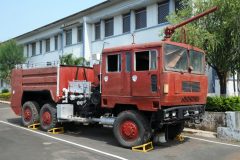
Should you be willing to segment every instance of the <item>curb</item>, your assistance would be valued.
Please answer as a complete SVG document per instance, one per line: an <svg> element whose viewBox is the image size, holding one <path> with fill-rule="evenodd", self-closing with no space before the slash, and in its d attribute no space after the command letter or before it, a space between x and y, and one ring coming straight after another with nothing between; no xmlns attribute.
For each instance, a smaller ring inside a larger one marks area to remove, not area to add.
<svg viewBox="0 0 240 160"><path fill-rule="evenodd" d="M11 104L11 102L7 101L1 101L0 99L0 103L7 104Z"/></svg>
<svg viewBox="0 0 240 160"><path fill-rule="evenodd" d="M188 128L184 128L183 133L196 135L199 136L210 138L216 138L217 137L217 133L215 132L206 131L193 129Z"/></svg>

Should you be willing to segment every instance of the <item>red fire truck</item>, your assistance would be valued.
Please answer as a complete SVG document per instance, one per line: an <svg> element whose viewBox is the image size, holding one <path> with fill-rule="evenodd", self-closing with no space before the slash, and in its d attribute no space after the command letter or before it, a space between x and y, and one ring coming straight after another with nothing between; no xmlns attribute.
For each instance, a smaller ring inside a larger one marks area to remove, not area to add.
<svg viewBox="0 0 240 160"><path fill-rule="evenodd" d="M160 133L164 133L165 139L172 139L183 131L185 121L191 121L199 123L204 112L205 108L208 82L205 73L205 54L201 49L182 43L171 42L170 38L175 29L200 17L216 10L216 7L205 12L178 25L166 28L166 36L164 41L144 44L136 44L103 50L101 63L92 67L72 66L67 66L61 65L42 68L31 68L22 66L12 71L12 91L11 106L14 112L22 117L22 122L25 127L36 123L40 123L41 129L47 131L58 126L62 123L73 122L77 122L87 124L98 123L105 126L112 126L114 135L119 143L125 147L130 147L142 144L153 138L158 140Z"/></svg>

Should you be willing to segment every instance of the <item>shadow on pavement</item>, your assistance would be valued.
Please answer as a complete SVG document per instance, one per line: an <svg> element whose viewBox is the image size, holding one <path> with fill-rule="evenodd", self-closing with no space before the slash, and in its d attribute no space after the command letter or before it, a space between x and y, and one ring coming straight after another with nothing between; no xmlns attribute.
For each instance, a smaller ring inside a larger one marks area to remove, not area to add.
<svg viewBox="0 0 240 160"><path fill-rule="evenodd" d="M67 123L61 125L64 127L65 133L63 134L71 136L84 138L88 139L92 139L94 140L103 142L108 144L109 145L116 146L120 147L120 146L115 138L113 134L112 128L107 128L100 126L102 125L91 124L86 126L81 124ZM182 142L179 142L175 140L171 140L166 143L162 144L155 144L154 146L154 150L156 150L180 145L185 143L189 141L190 139L188 138L184 138L186 139ZM7 119L8 122L17 125L22 126L21 122L21 118L13 118L11 119Z"/></svg>

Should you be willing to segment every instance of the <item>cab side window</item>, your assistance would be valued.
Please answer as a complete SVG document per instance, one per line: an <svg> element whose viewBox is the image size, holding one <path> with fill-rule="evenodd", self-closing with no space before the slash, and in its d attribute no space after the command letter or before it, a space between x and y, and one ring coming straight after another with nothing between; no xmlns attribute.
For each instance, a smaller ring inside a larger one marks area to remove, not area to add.
<svg viewBox="0 0 240 160"><path fill-rule="evenodd" d="M141 71L156 70L157 68L157 52L154 50L150 50L152 51L146 51L136 52L135 55L135 71Z"/></svg>
<svg viewBox="0 0 240 160"><path fill-rule="evenodd" d="M107 72L121 72L121 56L120 54L117 54L113 55L108 55L107 58L107 65L105 66L107 66L106 70L107 68Z"/></svg>
<svg viewBox="0 0 240 160"><path fill-rule="evenodd" d="M131 57L131 52L126 52L126 72L131 72L131 62L132 64Z"/></svg>

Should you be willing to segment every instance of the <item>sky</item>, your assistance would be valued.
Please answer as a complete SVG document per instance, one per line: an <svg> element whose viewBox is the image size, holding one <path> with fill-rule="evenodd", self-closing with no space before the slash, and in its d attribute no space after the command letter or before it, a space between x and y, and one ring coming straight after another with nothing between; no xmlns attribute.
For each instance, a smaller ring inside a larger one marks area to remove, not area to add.
<svg viewBox="0 0 240 160"><path fill-rule="evenodd" d="M106 1L104 0L2 0L0 6L0 42L2 42L10 39L30 31L65 17L95 5L99 3Z"/></svg>

